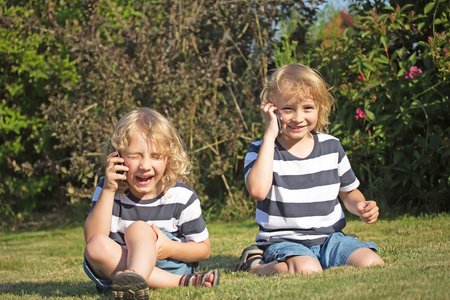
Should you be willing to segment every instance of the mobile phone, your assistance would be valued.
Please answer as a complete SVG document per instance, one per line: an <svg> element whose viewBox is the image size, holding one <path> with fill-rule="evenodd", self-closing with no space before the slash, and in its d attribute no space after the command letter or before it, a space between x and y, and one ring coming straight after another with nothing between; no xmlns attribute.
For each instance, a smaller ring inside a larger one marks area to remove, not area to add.
<svg viewBox="0 0 450 300"><path fill-rule="evenodd" d="M116 152L118 153L118 157L122 158L122 157L119 151L113 146L112 145L110 141L109 146L109 153ZM123 171L119 171L116 173L121 174L125 174L123 175L127 176L127 172ZM125 165L122 163L117 163L120 165Z"/></svg>
<svg viewBox="0 0 450 300"><path fill-rule="evenodd" d="M279 110L274 110L274 112L277 117L277 121L279 130L279 134L282 134L283 129L282 128L282 118L279 112L277 111Z"/></svg>

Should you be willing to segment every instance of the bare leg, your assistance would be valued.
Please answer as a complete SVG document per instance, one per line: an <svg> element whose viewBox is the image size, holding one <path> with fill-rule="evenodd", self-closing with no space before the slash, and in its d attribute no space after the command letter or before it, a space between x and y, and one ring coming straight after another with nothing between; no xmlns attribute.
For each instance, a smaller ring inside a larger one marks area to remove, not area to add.
<svg viewBox="0 0 450 300"><path fill-rule="evenodd" d="M270 275L284 273L284 274L288 273L292 274L297 273L310 274L323 272L320 264L317 260L312 257L304 255L299 256L294 256L287 258L285 262L280 262L276 261L266 264L261 264L256 266L248 272L255 274Z"/></svg>
<svg viewBox="0 0 450 300"><path fill-rule="evenodd" d="M147 279L149 278L155 267L157 256L156 241L157 237L150 225L142 221L136 221L127 228L124 235L126 245L128 249L127 262L127 269L132 270L143 277Z"/></svg>
<svg viewBox="0 0 450 300"><path fill-rule="evenodd" d="M355 266L356 267L366 267L380 264L384 264L384 262L374 251L369 248L360 248L352 253L349 258L347 262L347 265Z"/></svg>
<svg viewBox="0 0 450 300"><path fill-rule="evenodd" d="M86 259L95 275L99 278L104 279L112 279L118 271L126 269L126 264L127 250L105 235L94 235L86 245L85 252Z"/></svg>
<svg viewBox="0 0 450 300"><path fill-rule="evenodd" d="M151 226L141 221L137 221L130 225L125 232L125 240L128 250L118 244L107 236L103 235L94 235L85 247L85 256L95 275L100 278L112 280L116 274L125 271L132 271L142 276L151 288L166 288L177 287L182 276L170 273L159 268L155 267L157 255L156 244L155 246L156 236ZM215 277L211 274L206 279L204 286L211 287Z"/></svg>
<svg viewBox="0 0 450 300"><path fill-rule="evenodd" d="M140 275L147 280L155 267L157 252L155 243L156 239L156 235L151 227L143 221L136 221L127 228L125 232L125 239L128 249L121 246L107 236L101 235L96 235L92 237L87 244L85 250L85 256L92 270L99 278L106 279L112 279L118 273L125 271L132 271Z"/></svg>

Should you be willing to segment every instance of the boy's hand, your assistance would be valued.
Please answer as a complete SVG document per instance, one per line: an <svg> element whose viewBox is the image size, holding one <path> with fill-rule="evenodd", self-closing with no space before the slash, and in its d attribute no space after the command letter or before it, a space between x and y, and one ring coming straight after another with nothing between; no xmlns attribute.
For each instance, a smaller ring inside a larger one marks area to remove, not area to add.
<svg viewBox="0 0 450 300"><path fill-rule="evenodd" d="M274 138L274 139L278 136L279 130L278 126L277 117L274 112L277 108L275 107L273 103L267 102L266 103L262 103L260 108L264 118L265 122L265 130L266 134L271 134Z"/></svg>
<svg viewBox="0 0 450 300"><path fill-rule="evenodd" d="M174 242L156 226L153 223L151 226L157 236L156 245L158 253L156 258L160 260L165 259L171 257L170 250L173 248L169 245Z"/></svg>
<svg viewBox="0 0 450 300"><path fill-rule="evenodd" d="M121 180L126 180L126 175L117 173L119 171L128 171L128 167L121 165L124 163L124 159L118 156L118 152L113 152L107 156L107 160L105 174L105 182L103 188L105 190L109 190L115 192L118 188L118 182Z"/></svg>
<svg viewBox="0 0 450 300"><path fill-rule="evenodd" d="M369 224L376 222L379 215L379 209L375 201L365 201L361 202L357 202L357 209L359 213L360 218L366 223Z"/></svg>

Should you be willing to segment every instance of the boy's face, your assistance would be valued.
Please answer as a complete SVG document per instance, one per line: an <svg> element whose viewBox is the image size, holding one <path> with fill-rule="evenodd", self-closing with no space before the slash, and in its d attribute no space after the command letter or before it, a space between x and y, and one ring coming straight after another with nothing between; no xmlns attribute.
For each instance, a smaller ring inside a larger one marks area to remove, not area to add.
<svg viewBox="0 0 450 300"><path fill-rule="evenodd" d="M302 140L305 136L309 136L309 133L316 127L318 120L318 108L315 101L311 99L299 100L296 98L288 98L278 94L276 100L276 105L283 121L283 135L287 138L295 140Z"/></svg>
<svg viewBox="0 0 450 300"><path fill-rule="evenodd" d="M167 164L167 158L158 153L154 144L140 131L136 130L132 136L128 147L122 154L125 162L124 163L129 169L127 176L127 181L129 185L129 188L133 195L142 199L151 199L157 197L162 192L164 187L161 179L164 174Z"/></svg>

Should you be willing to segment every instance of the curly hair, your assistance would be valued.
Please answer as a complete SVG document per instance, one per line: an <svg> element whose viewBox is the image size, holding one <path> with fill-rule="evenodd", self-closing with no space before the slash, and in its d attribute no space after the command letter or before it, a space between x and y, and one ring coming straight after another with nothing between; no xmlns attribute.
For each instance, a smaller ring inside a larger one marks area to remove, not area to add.
<svg viewBox="0 0 450 300"><path fill-rule="evenodd" d="M334 99L329 91L330 87L325 81L319 72L309 67L299 64L290 64L279 68L274 71L269 78L262 91L260 97L262 103L270 102L276 105L276 95L281 95L289 99L296 98L297 101L302 101L307 99L311 99L315 101L318 107L318 121L314 131L326 131L326 128L329 123L328 118Z"/></svg>
<svg viewBox="0 0 450 300"><path fill-rule="evenodd" d="M178 181L187 182L187 176L190 171L191 163L185 149L185 145L179 135L172 123L162 115L153 109L144 107L132 111L126 114L115 126L110 140L105 145L104 149L106 154L108 152L107 148L109 143L120 152L125 151L130 143L133 133L138 130L148 137L149 141L156 145L157 151L165 158L167 158L167 165L162 179L164 193ZM119 186L119 191L124 191L128 186L127 181L122 181Z"/></svg>

